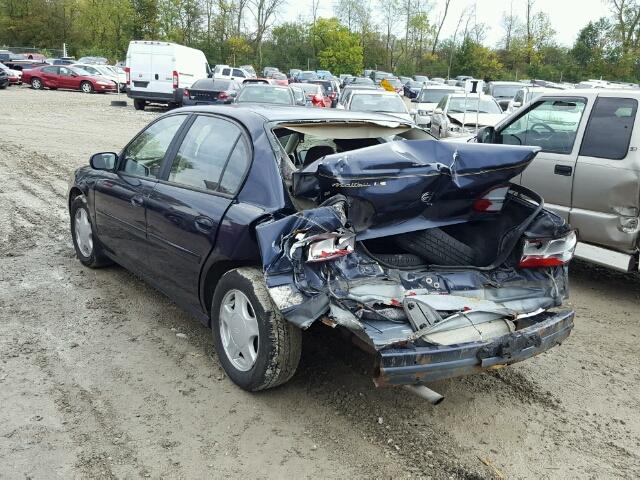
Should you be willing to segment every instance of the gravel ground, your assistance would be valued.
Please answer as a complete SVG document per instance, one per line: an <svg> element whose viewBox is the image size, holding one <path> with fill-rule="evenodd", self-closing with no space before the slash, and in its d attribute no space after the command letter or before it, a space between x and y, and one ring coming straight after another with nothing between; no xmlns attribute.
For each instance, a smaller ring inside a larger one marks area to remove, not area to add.
<svg viewBox="0 0 640 480"><path fill-rule="evenodd" d="M0 478L373 478L640 478L640 316L638 309L640 278L576 263L572 267L572 305L577 311L576 328L565 344L531 360L491 373L440 382L431 386L447 398L436 408L401 389L376 390L370 381L367 358L334 332L318 327L305 332L302 363L292 381L279 389L251 395L235 387L222 371L213 348L210 332L156 291L120 267L86 270L74 257L66 208L67 183L73 169L86 164L93 151L116 151L159 112L110 107L111 96L12 87L0 92L0 407Z"/></svg>

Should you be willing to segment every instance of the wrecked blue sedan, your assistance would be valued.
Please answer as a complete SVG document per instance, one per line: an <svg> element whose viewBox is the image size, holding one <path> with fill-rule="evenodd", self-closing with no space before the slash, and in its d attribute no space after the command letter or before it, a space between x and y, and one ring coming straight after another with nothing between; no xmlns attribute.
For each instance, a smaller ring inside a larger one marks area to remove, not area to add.
<svg viewBox="0 0 640 480"><path fill-rule="evenodd" d="M372 354L375 364L373 381L379 386L406 385L436 402L423 384L513 363L536 355L564 341L573 327L573 312L560 308L568 293L568 267L577 237L563 219L544 209L543 200L533 192L512 182L535 157L537 148L439 142L411 124L385 115L284 107L234 106L182 108L158 118L118 153L94 154L90 166L77 170L69 195L72 238L79 261L92 268L116 262L140 275L212 328L216 350L223 368L237 385L252 392L285 383L295 372L300 357L301 331L316 323L350 332L357 344Z"/></svg>

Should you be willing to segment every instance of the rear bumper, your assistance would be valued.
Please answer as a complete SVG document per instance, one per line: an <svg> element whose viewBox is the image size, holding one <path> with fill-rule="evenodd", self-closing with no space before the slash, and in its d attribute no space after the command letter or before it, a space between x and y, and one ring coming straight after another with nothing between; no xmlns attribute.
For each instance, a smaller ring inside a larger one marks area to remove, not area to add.
<svg viewBox="0 0 640 480"><path fill-rule="evenodd" d="M569 335L573 327L574 311L563 311L555 313L542 313L546 318L530 326L488 342L476 342L457 345L397 348L386 349L378 352L375 382L377 386L394 386L410 384L423 384L438 380L477 373L490 368L512 364L537 355L563 342Z"/></svg>
<svg viewBox="0 0 640 480"><path fill-rule="evenodd" d="M182 103L182 89L177 89L177 91L173 93L152 92L137 90L132 90L130 87L127 92L128 98L143 100L150 102L163 104L176 103Z"/></svg>

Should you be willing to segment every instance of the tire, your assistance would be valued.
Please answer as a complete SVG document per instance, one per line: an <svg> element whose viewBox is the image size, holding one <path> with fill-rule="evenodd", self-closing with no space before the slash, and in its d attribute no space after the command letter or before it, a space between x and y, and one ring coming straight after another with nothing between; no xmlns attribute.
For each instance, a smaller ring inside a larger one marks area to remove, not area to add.
<svg viewBox="0 0 640 480"><path fill-rule="evenodd" d="M84 265L91 268L97 268L113 264L113 262L104 254L104 250L99 241L95 231L84 195L78 195L72 202L70 208L70 224L72 238L76 254L80 262ZM78 234L78 226L76 220L76 215L82 210L88 219L91 236L91 247L89 251L79 243Z"/></svg>
<svg viewBox="0 0 640 480"><path fill-rule="evenodd" d="M286 382L294 375L300 359L302 338L301 331L285 319L272 303L265 285L262 272L258 268L242 267L228 272L222 276L214 293L211 310L211 324L215 348L223 368L232 381L244 390L257 391L273 388ZM232 347L224 347L223 336L227 344L231 343L229 338L237 334L238 329L225 327L224 317L225 312L235 312L243 304L242 295L249 303L250 308L245 309L253 314L253 318L256 323L257 339L253 334L246 335L253 340L246 343L252 346L255 358L252 364L246 359L253 353L250 349L248 355L233 359L228 352L237 344L234 339ZM227 308L233 302L233 311ZM238 361L245 364L238 365Z"/></svg>
<svg viewBox="0 0 640 480"><path fill-rule="evenodd" d="M399 268L408 268L424 266L426 263L424 259L417 255L413 254L370 254L376 260L387 265Z"/></svg>
<svg viewBox="0 0 640 480"><path fill-rule="evenodd" d="M31 87L36 90L42 90L44 87L42 80L36 77L31 79Z"/></svg>
<svg viewBox="0 0 640 480"><path fill-rule="evenodd" d="M94 92L94 88L92 83L88 81L83 81L80 85L80 90L84 93L90 94Z"/></svg>
<svg viewBox="0 0 640 480"><path fill-rule="evenodd" d="M143 100L138 99L134 99L134 106L135 110L144 110L146 105L146 102Z"/></svg>
<svg viewBox="0 0 640 480"><path fill-rule="evenodd" d="M474 265L475 261L475 256L472 248L438 228L429 229L396 236L396 240L399 246L411 253L418 255L432 264L451 266Z"/></svg>

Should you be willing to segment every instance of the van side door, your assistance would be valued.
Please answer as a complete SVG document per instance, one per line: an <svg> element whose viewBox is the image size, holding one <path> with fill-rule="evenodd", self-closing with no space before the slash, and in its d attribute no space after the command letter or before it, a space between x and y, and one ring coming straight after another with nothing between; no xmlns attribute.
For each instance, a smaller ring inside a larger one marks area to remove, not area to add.
<svg viewBox="0 0 640 480"><path fill-rule="evenodd" d="M637 150L640 145L640 128L637 124L638 100L619 92L601 92L595 101L588 121L577 161L573 190L573 199L570 219L571 225L578 229L581 241L602 245L616 250L631 253L636 249L638 242L638 218L640 214L640 164Z"/></svg>
<svg viewBox="0 0 640 480"><path fill-rule="evenodd" d="M497 128L494 143L517 145L538 146L542 149L520 177L521 184L537 192L543 197L548 208L568 220L571 206L573 179L580 142L575 140L581 138L587 115L583 115L590 105L585 97L566 97L543 97L534 102L519 115L507 123L503 123Z"/></svg>

